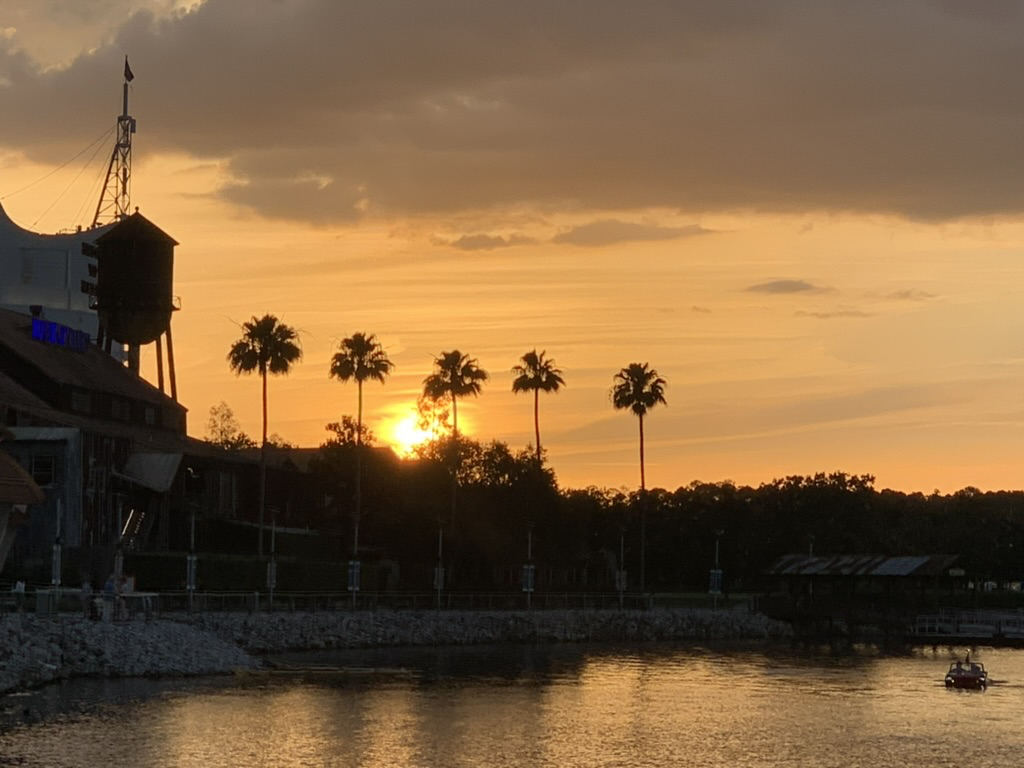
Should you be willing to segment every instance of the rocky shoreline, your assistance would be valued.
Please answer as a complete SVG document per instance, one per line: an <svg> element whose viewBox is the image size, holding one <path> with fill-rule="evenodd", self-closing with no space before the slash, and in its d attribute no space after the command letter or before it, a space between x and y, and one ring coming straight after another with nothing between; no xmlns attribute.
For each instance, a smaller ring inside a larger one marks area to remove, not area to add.
<svg viewBox="0 0 1024 768"><path fill-rule="evenodd" d="M744 610L655 609L647 610L465 611L389 611L166 614L150 621L104 622L69 614L38 616L27 613L0 614L0 694L76 677L166 677L216 675L262 665L261 656L284 651L402 646L582 642L638 642L680 640L771 640L791 637L790 626Z"/></svg>

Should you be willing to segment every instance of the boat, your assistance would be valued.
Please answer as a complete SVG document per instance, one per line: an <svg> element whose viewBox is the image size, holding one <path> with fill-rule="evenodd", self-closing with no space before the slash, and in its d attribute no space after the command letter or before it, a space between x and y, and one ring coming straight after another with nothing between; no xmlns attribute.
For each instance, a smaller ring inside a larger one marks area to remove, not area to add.
<svg viewBox="0 0 1024 768"><path fill-rule="evenodd" d="M969 661L964 662L956 661L951 663L944 680L946 688L969 689L985 689L989 683L989 679L983 664Z"/></svg>

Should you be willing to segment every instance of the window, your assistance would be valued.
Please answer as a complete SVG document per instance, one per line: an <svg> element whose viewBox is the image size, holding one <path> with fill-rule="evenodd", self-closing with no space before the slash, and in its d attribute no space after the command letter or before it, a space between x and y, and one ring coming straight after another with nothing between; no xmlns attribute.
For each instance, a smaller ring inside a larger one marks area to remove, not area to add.
<svg viewBox="0 0 1024 768"><path fill-rule="evenodd" d="M151 426L155 426L156 420L156 409L152 406L146 406L144 412L144 420L147 425Z"/></svg>
<svg viewBox="0 0 1024 768"><path fill-rule="evenodd" d="M89 392L80 390L74 390L71 396L71 407L73 411L86 414L91 413L91 397Z"/></svg>
<svg viewBox="0 0 1024 768"><path fill-rule="evenodd" d="M55 478L55 457L51 455L36 455L31 457L31 464L30 473L35 483L41 487L53 485Z"/></svg>
<svg viewBox="0 0 1024 768"><path fill-rule="evenodd" d="M121 399L113 399L111 402L111 416L116 419L124 420L125 421L129 420L131 411L129 402Z"/></svg>

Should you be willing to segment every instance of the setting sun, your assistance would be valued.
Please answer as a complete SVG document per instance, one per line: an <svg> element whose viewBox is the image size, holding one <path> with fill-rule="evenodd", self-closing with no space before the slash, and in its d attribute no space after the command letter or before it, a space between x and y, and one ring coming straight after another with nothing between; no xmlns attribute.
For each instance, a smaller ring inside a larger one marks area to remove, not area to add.
<svg viewBox="0 0 1024 768"><path fill-rule="evenodd" d="M430 432L419 428L417 414L410 414L393 425L389 442L398 454L404 457L411 456L416 447L430 439Z"/></svg>

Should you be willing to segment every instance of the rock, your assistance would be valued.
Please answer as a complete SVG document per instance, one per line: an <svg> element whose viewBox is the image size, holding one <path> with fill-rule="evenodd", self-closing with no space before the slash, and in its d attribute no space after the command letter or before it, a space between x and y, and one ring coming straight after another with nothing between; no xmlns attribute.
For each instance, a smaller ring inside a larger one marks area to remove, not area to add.
<svg viewBox="0 0 1024 768"><path fill-rule="evenodd" d="M114 623L92 621L78 615L0 614L0 692L42 685L56 680L84 676L189 676L223 674L260 664L255 654L307 649L505 643L731 639L771 639L791 636L790 626L758 614L700 609L655 609L643 611L591 610L509 611L390 610L329 612L170 614L154 621Z"/></svg>

